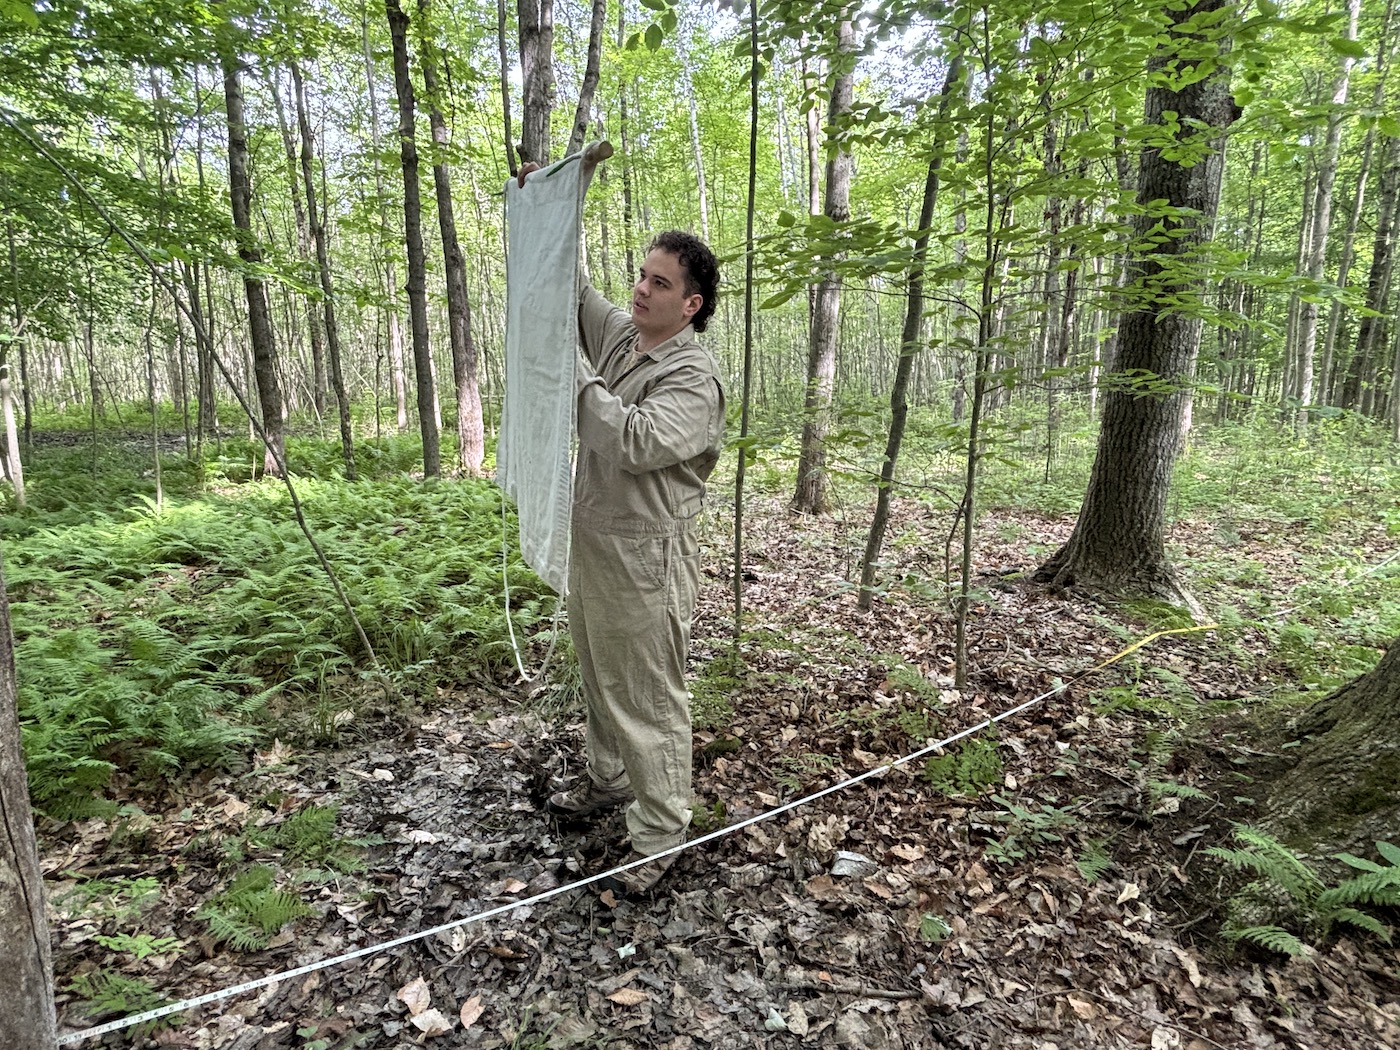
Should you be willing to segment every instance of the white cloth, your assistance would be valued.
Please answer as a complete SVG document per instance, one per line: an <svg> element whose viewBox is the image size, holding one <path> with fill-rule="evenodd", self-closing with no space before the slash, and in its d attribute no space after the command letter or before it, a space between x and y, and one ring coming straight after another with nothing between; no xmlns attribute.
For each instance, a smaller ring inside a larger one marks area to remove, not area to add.
<svg viewBox="0 0 1400 1050"><path fill-rule="evenodd" d="M508 239L505 355L506 389L497 452L497 482L516 503L522 556L528 565L561 596L567 594L572 494L572 450L576 404L575 365L578 344L579 252L582 205L595 165L581 156L529 174L522 190L513 177L505 184Z"/></svg>

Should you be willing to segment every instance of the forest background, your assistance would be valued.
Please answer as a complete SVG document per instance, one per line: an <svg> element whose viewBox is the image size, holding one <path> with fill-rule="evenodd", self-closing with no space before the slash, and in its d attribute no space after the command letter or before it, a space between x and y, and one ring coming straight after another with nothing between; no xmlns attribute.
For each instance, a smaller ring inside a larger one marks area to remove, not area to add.
<svg viewBox="0 0 1400 1050"><path fill-rule="evenodd" d="M1218 623L1213 659L1251 665L1250 689L1200 687L1299 747L1293 779L1270 793L1242 866L1346 850L1378 884L1328 907L1395 904L1398 756L1395 581L1400 358L1393 275L1400 168L1393 1L1343 4L874 4L517 3L0 3L0 206L6 245L0 383L6 422L4 535L28 790L55 844L85 819L123 826L165 786L238 765L279 734L331 747L348 729L468 683L490 692L515 678L514 631L537 663L552 638L553 596L500 545L511 516L488 481L503 378L503 185L524 158L548 164L596 139L614 143L586 203L587 262L603 294L622 301L651 232L693 228L724 257L724 295L707 339L729 374L732 460L716 479L707 570L733 596L732 625L711 608L696 723L710 731L771 684L753 669L792 643L743 606L776 554L744 550L746 506L760 537L780 521L813 536L820 573L793 579L814 600L917 610L939 641L885 662L927 712L991 686L978 648L1006 588L1115 597L1114 631ZM1288 952L1340 921L1312 896L1283 893L1275 921L1223 919L1232 935ZM1179 674L1144 664L1130 700L1179 737L1216 707L1181 708ZM836 757L815 751L778 777L793 790L831 775ZM544 693L563 711L573 690L566 651ZM1166 539L1210 519L1212 556ZM259 932L223 912L222 943ZM1344 920L1384 936L1383 920L1356 908ZM1281 546L1306 553L1287 573L1273 564ZM90 970L74 999L102 998Z"/></svg>

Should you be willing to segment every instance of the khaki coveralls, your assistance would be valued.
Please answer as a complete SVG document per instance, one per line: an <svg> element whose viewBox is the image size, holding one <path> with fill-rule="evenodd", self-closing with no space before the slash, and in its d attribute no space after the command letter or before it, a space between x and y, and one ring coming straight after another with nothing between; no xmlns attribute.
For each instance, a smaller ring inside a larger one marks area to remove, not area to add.
<svg viewBox="0 0 1400 1050"><path fill-rule="evenodd" d="M587 364L579 363L578 429L580 446L575 477L568 608L570 628L581 668L587 712L588 774L596 784L610 788L630 786L636 798L625 815L634 850L651 855L681 843L691 816L691 722L684 672L699 575L699 546L693 525L703 506L704 484L716 465L722 444L725 413L718 366L689 327L646 354L636 354L637 332L628 315L586 285L580 300L579 323Z"/></svg>

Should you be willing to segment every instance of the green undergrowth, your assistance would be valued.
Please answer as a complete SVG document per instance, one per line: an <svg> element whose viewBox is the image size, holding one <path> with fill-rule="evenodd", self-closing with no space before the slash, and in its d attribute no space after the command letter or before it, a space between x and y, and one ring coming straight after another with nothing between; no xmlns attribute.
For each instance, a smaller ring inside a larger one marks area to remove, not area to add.
<svg viewBox="0 0 1400 1050"><path fill-rule="evenodd" d="M499 492L489 480L420 481L399 473L356 483L300 476L295 483L312 531L330 559L380 664L376 673L345 611L294 518L285 486L273 478L235 485L211 466L197 486L194 472L167 471L182 484L167 486L163 503L139 490L140 472L113 449L98 461L111 467L112 493L91 473L92 457L64 446L30 466L31 508L4 517L6 574L14 626L24 746L35 805L56 816L107 811L101 794L115 772L150 779L196 768L240 765L249 746L268 730L326 736L374 696L426 695L439 683L501 672L512 659L502 589L502 528L510 530L509 578L516 634L525 638L546 626L555 599L518 558L512 514L504 524Z"/></svg>
<svg viewBox="0 0 1400 1050"><path fill-rule="evenodd" d="M1234 833L1235 847L1211 847L1205 852L1233 870L1248 874L1251 880L1231 896L1221 934L1228 940L1251 943L1278 953L1296 957L1312 953L1311 942L1325 939L1337 926L1344 925L1391 943L1392 929L1387 921L1400 905L1400 847L1382 840L1375 843L1379 861L1346 853L1332 854L1334 873L1328 873L1315 860L1295 852L1261 829L1237 825ZM1337 872L1345 876L1332 881Z"/></svg>

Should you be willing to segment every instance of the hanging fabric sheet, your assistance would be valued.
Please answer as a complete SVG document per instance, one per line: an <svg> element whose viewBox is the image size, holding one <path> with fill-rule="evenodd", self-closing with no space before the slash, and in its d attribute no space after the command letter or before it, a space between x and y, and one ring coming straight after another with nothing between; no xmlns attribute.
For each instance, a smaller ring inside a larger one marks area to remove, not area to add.
<svg viewBox="0 0 1400 1050"><path fill-rule="evenodd" d="M506 388L497 452L497 483L516 502L522 558L561 597L567 589L572 491L572 454L576 401L575 371L578 337L577 311L581 276L579 253L582 204L597 163L612 154L611 145L599 142L582 153L529 175L522 190L513 177L505 185L508 238L505 358Z"/></svg>

